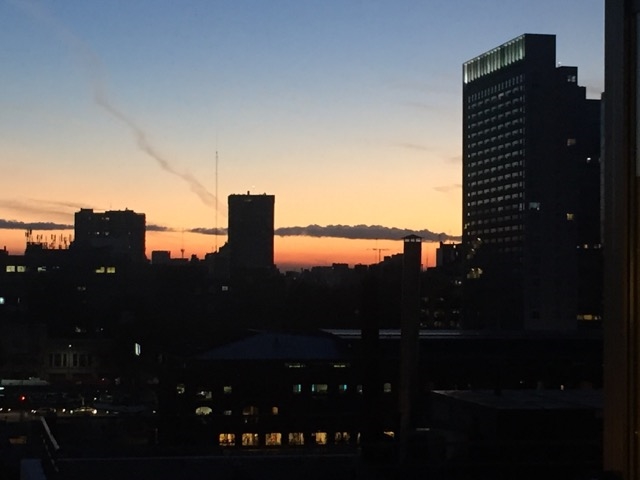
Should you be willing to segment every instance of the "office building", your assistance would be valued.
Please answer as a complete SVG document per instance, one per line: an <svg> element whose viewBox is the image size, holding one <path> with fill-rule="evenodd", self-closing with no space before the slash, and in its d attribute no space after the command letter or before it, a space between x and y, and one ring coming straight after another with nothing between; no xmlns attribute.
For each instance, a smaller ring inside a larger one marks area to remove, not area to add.
<svg viewBox="0 0 640 480"><path fill-rule="evenodd" d="M600 295L600 101L586 98L585 88L578 85L578 67L556 65L555 35L524 34L463 64L463 244L466 251L465 293L469 307L463 320L468 328L571 330L582 321L600 320Z"/></svg>
<svg viewBox="0 0 640 480"><path fill-rule="evenodd" d="M81 209L75 215L73 248L78 249L99 249L107 251L114 259L138 261L145 261L145 242L146 224L145 215L130 210L116 211L95 212L91 209Z"/></svg>
<svg viewBox="0 0 640 480"><path fill-rule="evenodd" d="M269 194L252 195L248 191L246 195L233 194L228 197L228 242L230 253L230 264L232 274L240 271L253 270L270 270L274 268L274 211L275 197Z"/></svg>

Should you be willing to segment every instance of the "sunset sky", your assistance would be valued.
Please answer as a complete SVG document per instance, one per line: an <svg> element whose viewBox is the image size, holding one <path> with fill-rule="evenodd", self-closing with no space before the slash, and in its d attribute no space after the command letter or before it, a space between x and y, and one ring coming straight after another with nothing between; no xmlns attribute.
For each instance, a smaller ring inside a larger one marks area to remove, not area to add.
<svg viewBox="0 0 640 480"><path fill-rule="evenodd" d="M380 256L401 252L400 231L457 237L461 232L461 63L523 33L557 34L558 62L579 67L579 81L595 99L603 90L603 0L383 0L180 0L88 0L42 1L0 0L0 244L16 254L24 252L26 227L44 235L72 235L73 213L82 207L144 212L152 231L147 234L147 250L171 250L174 257L205 254L223 245L227 237L210 235L215 227L227 228L226 198L233 193L268 193L276 196L275 228L287 234L275 236L276 263L283 268L344 263L375 263ZM425 244L425 265L434 263L433 243ZM288 229L318 225L313 229Z"/></svg>

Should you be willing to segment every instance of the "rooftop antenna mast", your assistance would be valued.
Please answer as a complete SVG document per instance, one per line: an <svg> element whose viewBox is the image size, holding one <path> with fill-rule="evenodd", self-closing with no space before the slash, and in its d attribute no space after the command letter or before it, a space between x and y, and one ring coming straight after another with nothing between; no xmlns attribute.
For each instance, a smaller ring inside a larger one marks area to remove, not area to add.
<svg viewBox="0 0 640 480"><path fill-rule="evenodd" d="M216 150L215 161L215 229L214 233L215 239L215 252L219 251L218 250L218 161L219 163L218 154L218 150Z"/></svg>

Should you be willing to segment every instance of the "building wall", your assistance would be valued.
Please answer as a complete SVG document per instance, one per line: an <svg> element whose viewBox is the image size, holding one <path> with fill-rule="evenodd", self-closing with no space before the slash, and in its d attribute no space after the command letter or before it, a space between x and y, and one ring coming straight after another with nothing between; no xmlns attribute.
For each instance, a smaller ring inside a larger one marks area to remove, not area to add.
<svg viewBox="0 0 640 480"><path fill-rule="evenodd" d="M469 304L474 311L467 314L467 326L506 329L571 329L577 326L577 246L587 243L594 248L599 234L599 105L597 101L586 100L584 88L578 86L577 67L555 67L555 36L526 34L465 63L463 94L463 244L469 253L466 288Z"/></svg>
<svg viewBox="0 0 640 480"><path fill-rule="evenodd" d="M90 248L105 248L110 250L111 255L120 258L125 258L136 261L146 260L145 247L146 221L144 215L130 210L118 211L95 212L91 209L82 209L75 214L74 233L74 247L83 249Z"/></svg>
<svg viewBox="0 0 640 480"><path fill-rule="evenodd" d="M230 251L231 267L232 271L247 269L272 269L274 265L274 211L275 197L271 195L252 195L248 193L244 195L229 195L228 200L229 211L228 228L228 242Z"/></svg>

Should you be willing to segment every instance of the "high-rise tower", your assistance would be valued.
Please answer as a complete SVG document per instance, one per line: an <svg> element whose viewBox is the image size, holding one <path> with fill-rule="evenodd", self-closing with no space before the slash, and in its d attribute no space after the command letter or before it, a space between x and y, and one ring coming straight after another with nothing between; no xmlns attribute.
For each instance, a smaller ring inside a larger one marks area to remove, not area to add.
<svg viewBox="0 0 640 480"><path fill-rule="evenodd" d="M275 196L266 194L254 195L248 193L244 195L237 195L233 194L228 197L228 244L230 252L230 263L232 273L247 270L271 270L274 266L274 214Z"/></svg>
<svg viewBox="0 0 640 480"><path fill-rule="evenodd" d="M132 210L96 212L92 209L82 209L75 213L74 232L74 248L79 249L107 249L112 256L119 259L126 259L136 261L146 261L145 246L146 224L145 214L137 213Z"/></svg>
<svg viewBox="0 0 640 480"><path fill-rule="evenodd" d="M577 67L556 66L555 35L524 34L463 64L463 243L467 251L466 281L465 290L470 307L464 316L467 327L551 329L573 329L580 319L599 318L600 205L600 191L600 108L599 101L586 99L585 87L579 87Z"/></svg>

